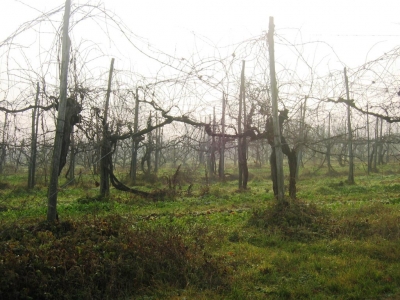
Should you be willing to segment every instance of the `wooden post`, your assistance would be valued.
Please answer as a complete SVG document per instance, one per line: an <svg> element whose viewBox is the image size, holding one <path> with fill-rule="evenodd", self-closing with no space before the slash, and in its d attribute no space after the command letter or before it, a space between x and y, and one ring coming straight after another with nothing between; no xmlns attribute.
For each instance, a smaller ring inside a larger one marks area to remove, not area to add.
<svg viewBox="0 0 400 300"><path fill-rule="evenodd" d="M212 136L211 149L211 163L210 176L211 174L214 178L214 175L216 175L216 158L215 153L217 149L215 136ZM212 126L214 133L216 130L216 120L215 105L213 108L213 120L212 122L213 126Z"/></svg>
<svg viewBox="0 0 400 300"><path fill-rule="evenodd" d="M8 133L8 112L5 112L4 117L3 131L2 138L1 146L0 151L0 174L3 174L3 167L5 166L6 154L6 144L7 144L6 140L8 140L7 135L8 137L7 131Z"/></svg>
<svg viewBox="0 0 400 300"><path fill-rule="evenodd" d="M62 62L61 67L60 90L60 96L55 136L50 181L48 192L48 198L47 221L54 222L57 218L57 198L58 178L61 152L65 119L67 96L68 72L68 68L70 51L70 40L68 35L71 0L66 0L65 5L65 10L63 24L62 49Z"/></svg>
<svg viewBox="0 0 400 300"><path fill-rule="evenodd" d="M284 184L283 161L283 157L281 141L280 129L278 111L278 94L275 70L274 45L274 21L273 17L269 17L268 45L269 43L270 72L271 91L272 99L273 124L274 138L274 144L276 159L277 180L278 196L278 202L284 202Z"/></svg>
<svg viewBox="0 0 400 300"><path fill-rule="evenodd" d="M240 136L243 132L242 127L242 110L245 91L244 90L245 86L244 75L245 65L245 61L242 61L241 83L240 88L239 102L238 123L238 133ZM239 179L238 186L239 190L244 188L243 183L244 170L243 169L243 153L242 142L243 138L239 136L238 141L238 163Z"/></svg>
<svg viewBox="0 0 400 300"><path fill-rule="evenodd" d="M212 154L211 154L213 150L212 139L211 137L207 135L207 169L209 177L213 176L212 175ZM210 114L208 118L209 119L209 123L211 126L211 122L212 118ZM175 147L174 145L174 149L175 151ZM174 156L175 158L175 155ZM175 168L175 165L174 166Z"/></svg>
<svg viewBox="0 0 400 300"><path fill-rule="evenodd" d="M373 172L377 172L378 171L377 166L377 161L378 143L378 138L379 134L378 133L379 119L380 118L376 117L375 130L375 136L373 148L373 154L372 152L373 160L373 164L372 168Z"/></svg>
<svg viewBox="0 0 400 300"><path fill-rule="evenodd" d="M380 118L380 130L379 135L378 152L377 150L378 158L378 163L379 165L383 165L384 164L383 157L383 120L384 119Z"/></svg>
<svg viewBox="0 0 400 300"><path fill-rule="evenodd" d="M132 153L131 162L130 177L132 181L133 184L136 184L137 161L137 156L139 143L139 139L140 138L136 137L132 139ZM135 97L135 104L134 125L134 133L137 133L138 131L139 100L138 92L138 88L136 88Z"/></svg>
<svg viewBox="0 0 400 300"><path fill-rule="evenodd" d="M114 58L112 58L110 66L107 93L106 98L104 115L103 124L103 136L101 148L101 161L100 166L101 164L100 177L100 195L103 197L108 197L110 188L110 179L109 168L113 168L111 164L109 164L111 153L111 147L110 143L108 139L108 113L109 105L111 90L112 76L114 68Z"/></svg>
<svg viewBox="0 0 400 300"><path fill-rule="evenodd" d="M296 180L298 180L300 166L302 159L303 150L305 135L305 116L306 112L307 96L305 96L304 105L304 107L302 103L300 109L300 134L299 132L300 138L300 145L298 148L297 155L296 176Z"/></svg>
<svg viewBox="0 0 400 300"><path fill-rule="evenodd" d="M352 138L351 117L351 111L349 103L348 102L347 105L347 117L348 137L348 143L349 163L349 167L348 182L349 184L353 184L355 183L354 178L354 160L352 142L353 138ZM349 102L350 101L349 90L347 72L345 67L344 69L345 81L346 89L346 93L347 101Z"/></svg>
<svg viewBox="0 0 400 300"><path fill-rule="evenodd" d="M201 133L199 145L199 156L198 161L199 159L199 165L203 165L205 162L205 158L204 160L205 155L206 141L206 133L204 127ZM206 117L204 120L204 123L206 123Z"/></svg>
<svg viewBox="0 0 400 300"><path fill-rule="evenodd" d="M390 160L390 154L389 156L390 150L390 140L389 140L391 136L391 123L388 124L387 133L387 137L386 142L387 146L386 151L386 164L388 164Z"/></svg>
<svg viewBox="0 0 400 300"><path fill-rule="evenodd" d="M107 125L108 117L109 104L111 91L112 77L114 68L114 63L115 59L113 57L110 64L109 76L108 81L108 85L106 98L104 116L104 121L103 127L105 123Z"/></svg>
<svg viewBox="0 0 400 300"><path fill-rule="evenodd" d="M328 134L327 139L328 137L327 151L326 156L328 168L328 173L332 173L330 172L334 170L333 169L331 163L331 145L332 147L331 140L331 114L329 111L328 120Z"/></svg>
<svg viewBox="0 0 400 300"><path fill-rule="evenodd" d="M220 149L219 168L219 176L220 180L224 180L224 176L225 170L224 172L225 158L225 117L226 103L225 94L223 91L222 100L222 107L221 126L221 130L222 136L220 139L220 144L219 151Z"/></svg>
<svg viewBox="0 0 400 300"><path fill-rule="evenodd" d="M240 161L242 164L242 175L243 173L242 182L242 188L247 190L248 176L247 154L248 153L247 138L245 135L241 140L241 149L242 147L241 153L242 157ZM243 121L243 131L241 132L246 132L248 128L247 127L248 123L247 122L246 101L246 91L245 78L244 67L243 69L241 83L243 86L242 91ZM246 61L243 61L243 66L245 62Z"/></svg>
<svg viewBox="0 0 400 300"><path fill-rule="evenodd" d="M155 146L154 165L154 173L157 174L159 167L159 157L160 139L160 134L161 128L156 128L155 133ZM157 112L155 117L156 121L156 125L157 127L159 123L158 118Z"/></svg>
<svg viewBox="0 0 400 300"><path fill-rule="evenodd" d="M75 157L76 151L75 146L74 129L72 126L71 135L70 152L70 156L68 172L67 177L69 181L69 184L74 184L75 182Z"/></svg>
<svg viewBox="0 0 400 300"><path fill-rule="evenodd" d="M145 156L146 158L144 161L142 157L142 170L145 175L147 173L149 176L151 173L151 158L153 150L153 136L152 131L151 131L147 133L147 139L146 152ZM148 128L150 128L152 123L152 113L151 110L148 118L147 123ZM144 163L146 163L146 169L144 169Z"/></svg>
<svg viewBox="0 0 400 300"><path fill-rule="evenodd" d="M35 101L35 107L33 108L32 115L32 119L31 140L31 147L29 164L28 171L28 189L32 189L34 187L35 183L36 162L37 148L37 108L39 97L40 89L39 82L37 82L36 94Z"/></svg>
<svg viewBox="0 0 400 300"><path fill-rule="evenodd" d="M369 123L369 106L367 103L367 122L366 126L367 130L367 174L370 175L371 170L370 153L370 140Z"/></svg>

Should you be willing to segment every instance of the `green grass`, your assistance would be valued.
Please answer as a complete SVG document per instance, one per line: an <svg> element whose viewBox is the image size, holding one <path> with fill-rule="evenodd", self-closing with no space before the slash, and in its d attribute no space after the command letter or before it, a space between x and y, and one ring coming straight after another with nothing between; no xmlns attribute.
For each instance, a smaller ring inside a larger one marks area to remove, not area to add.
<svg viewBox="0 0 400 300"><path fill-rule="evenodd" d="M400 175L390 172L390 166L381 167L381 172L367 176L362 168L357 170L355 185L347 185L345 170L335 166L339 176L325 177L323 168L316 174L305 169L298 183L298 200L285 207L278 206L274 199L268 169L252 169L248 191L238 191L236 181L206 183L201 171L191 173L185 170L175 197L170 197L162 201L153 201L112 189L109 199L97 198L98 191L89 179L60 191L58 205L60 223L53 225L43 222L46 214L46 188L42 185L30 192L24 188L25 177L19 175L3 178L0 188L0 268L5 275L0 278L0 297L26 299L30 297L55 299L62 295L66 299L106 298L111 299L364 299L399 299L400 293ZM139 188L151 190L152 184L142 183ZM153 186L159 189L166 188L162 180ZM173 169L163 171L165 176L173 174ZM191 191L187 193L189 184L193 184Z"/></svg>

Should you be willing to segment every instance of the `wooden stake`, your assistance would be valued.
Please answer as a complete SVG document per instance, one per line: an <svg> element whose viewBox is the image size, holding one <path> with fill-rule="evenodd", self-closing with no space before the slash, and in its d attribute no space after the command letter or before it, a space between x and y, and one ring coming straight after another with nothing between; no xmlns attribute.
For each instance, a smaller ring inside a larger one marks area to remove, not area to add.
<svg viewBox="0 0 400 300"><path fill-rule="evenodd" d="M52 161L52 165L50 181L48 192L48 201L47 220L50 222L54 222L57 217L57 212L56 208L57 204L57 198L58 178L61 152L65 119L67 97L68 69L70 51L70 40L68 35L71 0L66 0L65 7L62 42L62 62L61 67L60 90L60 96L57 120L56 131Z"/></svg>
<svg viewBox="0 0 400 300"><path fill-rule="evenodd" d="M108 134L108 122L107 124L108 116L109 105L111 90L112 76L114 68L114 58L112 58L110 66L107 92L105 105L103 125L103 136L101 148L100 177L100 195L103 197L108 197L110 188L110 178L108 169L112 167L111 165L108 165L109 160L108 158L111 154L111 146L109 145Z"/></svg>
<svg viewBox="0 0 400 300"><path fill-rule="evenodd" d="M355 183L354 178L354 162L353 151L352 142L353 138L352 138L351 117L351 109L349 104L347 104L347 117L348 137L348 143L349 163L349 167L348 182L349 184L353 184ZM348 103L350 101L349 90L347 72L345 67L344 69L345 80L346 90L346 95Z"/></svg>
<svg viewBox="0 0 400 300"><path fill-rule="evenodd" d="M277 181L278 193L278 201L283 203L284 199L284 184L283 161L283 156L281 142L280 128L279 124L278 107L278 94L275 70L274 45L274 21L273 17L269 17L269 24L268 41L269 47L270 69L270 76L271 88L272 102L273 122L274 140L274 144L276 156Z"/></svg>
<svg viewBox="0 0 400 300"><path fill-rule="evenodd" d="M32 119L31 140L31 150L28 171L28 189L32 189L34 187L35 183L36 160L37 146L37 108L39 97L40 89L39 82L37 82L37 85L35 101L35 106L32 112Z"/></svg>

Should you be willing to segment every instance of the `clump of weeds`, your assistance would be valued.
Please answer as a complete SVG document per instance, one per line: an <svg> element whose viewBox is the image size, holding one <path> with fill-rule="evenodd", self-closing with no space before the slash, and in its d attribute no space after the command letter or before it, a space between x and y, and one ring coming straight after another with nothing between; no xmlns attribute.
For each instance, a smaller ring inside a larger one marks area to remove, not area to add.
<svg viewBox="0 0 400 300"><path fill-rule="evenodd" d="M115 215L100 218L56 223L39 222L35 224L31 221L3 226L0 236L0 274L0 299L117 299L129 296L148 294L163 285L173 289L182 289L190 285L199 289L207 288L222 289L226 286L225 278L228 271L221 259L214 257L197 244L188 242L179 228L164 226L150 226L145 223L134 225L134 221Z"/></svg>
<svg viewBox="0 0 400 300"><path fill-rule="evenodd" d="M249 220L248 224L251 226L255 226L275 232L278 231L282 233L285 237L298 240L307 240L326 235L326 231L330 218L329 213L319 208L314 204L309 204L296 198L295 200L281 202L275 201L271 206L266 209L260 209L254 210L252 215Z"/></svg>

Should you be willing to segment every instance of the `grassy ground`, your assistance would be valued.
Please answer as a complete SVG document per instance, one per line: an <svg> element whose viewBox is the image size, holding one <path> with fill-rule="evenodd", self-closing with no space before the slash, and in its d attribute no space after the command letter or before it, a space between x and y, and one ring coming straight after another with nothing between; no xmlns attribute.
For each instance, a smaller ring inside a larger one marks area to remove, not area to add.
<svg viewBox="0 0 400 300"><path fill-rule="evenodd" d="M0 183L0 272L5 274L0 281L0 299L7 299L119 299L400 299L400 177L396 166L386 166L379 172L367 176L362 168L357 170L355 186L346 184L346 170L335 167L339 174L334 177L324 176L325 169L303 169L298 185L298 199L289 206L278 206L274 199L267 169L250 169L251 177L248 191L238 191L236 181L206 183L200 171L182 169L181 186L177 186L177 196L154 202L112 189L110 199L96 198L98 192L89 176L77 184L60 190L58 208L60 222L54 225L44 222L46 211L46 188L42 184L32 191L24 189L25 176L5 176ZM166 188L164 179L175 171L166 169L156 185L142 184L139 188L146 190Z"/></svg>

